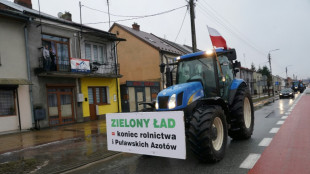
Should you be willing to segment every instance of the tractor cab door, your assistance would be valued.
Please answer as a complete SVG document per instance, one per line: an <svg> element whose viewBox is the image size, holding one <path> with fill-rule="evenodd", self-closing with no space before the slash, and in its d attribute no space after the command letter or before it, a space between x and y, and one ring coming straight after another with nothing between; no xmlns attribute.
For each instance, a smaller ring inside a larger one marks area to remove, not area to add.
<svg viewBox="0 0 310 174"><path fill-rule="evenodd" d="M202 84L204 88L204 92L206 97L214 97L218 96L216 79L215 76L216 69L214 65L214 59L209 57L209 58L194 59L194 60L187 61L183 61L179 63L178 68L177 84L187 83L193 81L200 81Z"/></svg>
<svg viewBox="0 0 310 174"><path fill-rule="evenodd" d="M231 85L234 78L233 73L233 67L232 62L224 55L220 55L222 56L218 56L219 63L221 67L222 71L223 74L220 73L220 69L218 67L218 73L220 77L219 76L220 84L220 94L222 98L228 100L229 90Z"/></svg>

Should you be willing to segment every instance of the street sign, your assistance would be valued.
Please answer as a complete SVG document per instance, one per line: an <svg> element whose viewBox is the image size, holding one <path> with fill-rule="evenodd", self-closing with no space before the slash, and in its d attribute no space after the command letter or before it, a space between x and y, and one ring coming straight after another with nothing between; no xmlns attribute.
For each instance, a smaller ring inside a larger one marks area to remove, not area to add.
<svg viewBox="0 0 310 174"><path fill-rule="evenodd" d="M275 83L276 86L279 86L279 82L277 80Z"/></svg>
<svg viewBox="0 0 310 174"><path fill-rule="evenodd" d="M108 146L108 150L132 153L175 158L182 159L186 159L186 146L184 116L183 111L172 111L170 112L143 112L121 113L112 113L106 115L107 138Z"/></svg>

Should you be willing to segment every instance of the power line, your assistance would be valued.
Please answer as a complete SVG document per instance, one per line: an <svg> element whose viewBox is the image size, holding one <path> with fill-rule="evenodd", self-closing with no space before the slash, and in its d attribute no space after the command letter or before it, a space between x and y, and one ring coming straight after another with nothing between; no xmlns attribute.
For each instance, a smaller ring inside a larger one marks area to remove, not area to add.
<svg viewBox="0 0 310 174"><path fill-rule="evenodd" d="M188 11L188 7L187 9L184 16L181 26L176 37L174 42L176 42L177 39L183 26L185 19Z"/></svg>
<svg viewBox="0 0 310 174"><path fill-rule="evenodd" d="M138 18L142 18L155 16L167 13L183 8L187 6L188 5L185 5L183 6L169 10L153 14L145 15L136 16L124 15L120 15L112 14L110 13L111 16L120 17L128 17L133 19L133 18L137 19ZM83 7L96 11L107 14L109 13L101 10L96 9L83 5Z"/></svg>
<svg viewBox="0 0 310 174"><path fill-rule="evenodd" d="M217 23L222 26L225 30L232 34L237 38L243 42L247 45L254 49L257 52L264 56L266 56L266 54L265 53L254 46L248 41L240 36L241 35L237 33L228 26L218 17L211 12L207 10L204 6L200 4L202 6L198 6L201 11L206 15L211 18L211 20L215 21Z"/></svg>
<svg viewBox="0 0 310 174"><path fill-rule="evenodd" d="M210 8L215 14L216 16L217 14L218 18L222 20L227 24L233 29L234 29L235 32L243 37L250 43L254 46L256 46L256 44L255 44L247 37L241 32L233 25L228 21L230 20L228 20L219 13L209 4L205 1L201 1L206 4L206 6Z"/></svg>

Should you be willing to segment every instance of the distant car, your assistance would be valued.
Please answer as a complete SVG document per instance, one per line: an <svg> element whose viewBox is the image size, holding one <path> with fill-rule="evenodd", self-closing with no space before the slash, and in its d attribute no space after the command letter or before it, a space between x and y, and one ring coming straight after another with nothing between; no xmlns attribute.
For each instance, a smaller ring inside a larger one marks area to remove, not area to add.
<svg viewBox="0 0 310 174"><path fill-rule="evenodd" d="M295 95L293 94L295 94L293 90L289 88L286 88L281 90L279 95L280 99L285 98L295 98Z"/></svg>

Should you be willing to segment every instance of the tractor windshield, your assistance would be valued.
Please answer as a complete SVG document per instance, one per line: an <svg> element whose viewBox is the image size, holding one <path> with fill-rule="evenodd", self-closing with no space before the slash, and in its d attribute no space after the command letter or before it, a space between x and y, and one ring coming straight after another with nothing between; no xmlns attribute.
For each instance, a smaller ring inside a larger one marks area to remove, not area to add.
<svg viewBox="0 0 310 174"><path fill-rule="evenodd" d="M186 83L190 81L201 81L203 86L204 86L204 89L206 96L216 96L216 83L214 69L213 59L211 58L202 58L198 59L193 59L179 62L178 67L177 83L179 84Z"/></svg>

